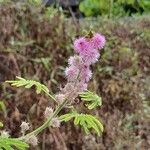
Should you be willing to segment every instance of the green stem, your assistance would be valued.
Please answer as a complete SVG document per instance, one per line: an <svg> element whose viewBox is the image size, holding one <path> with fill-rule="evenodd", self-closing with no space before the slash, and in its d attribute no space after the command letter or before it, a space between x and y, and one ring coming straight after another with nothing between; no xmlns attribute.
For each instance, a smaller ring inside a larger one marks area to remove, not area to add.
<svg viewBox="0 0 150 150"><path fill-rule="evenodd" d="M37 136L35 135L37 135L43 130L48 127L51 122L53 118L57 116L59 112L60 112L67 102L67 99L65 99L56 109L51 117L45 121L45 123L33 131L27 134L26 135L19 138L21 140L28 138L33 135Z"/></svg>
<svg viewBox="0 0 150 150"><path fill-rule="evenodd" d="M53 96L47 92L45 90L45 92L47 95L48 96L53 100L56 102L57 102L54 96Z"/></svg>

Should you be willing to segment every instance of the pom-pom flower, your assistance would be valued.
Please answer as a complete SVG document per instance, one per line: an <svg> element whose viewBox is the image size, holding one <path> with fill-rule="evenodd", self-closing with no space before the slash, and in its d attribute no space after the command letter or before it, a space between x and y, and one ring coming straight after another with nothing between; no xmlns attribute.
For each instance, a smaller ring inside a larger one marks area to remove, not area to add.
<svg viewBox="0 0 150 150"><path fill-rule="evenodd" d="M94 35L91 40L91 42L93 49L100 49L104 47L106 41L104 36L98 33L94 34Z"/></svg>
<svg viewBox="0 0 150 150"><path fill-rule="evenodd" d="M92 72L89 67L84 67L81 72L80 76L80 80L83 82L87 83L91 78L92 76Z"/></svg>
<svg viewBox="0 0 150 150"><path fill-rule="evenodd" d="M96 63L98 60L100 56L99 52L97 52L99 51L94 49L92 50L91 50L87 52L82 54L81 56L86 65L90 65Z"/></svg>
<svg viewBox="0 0 150 150"><path fill-rule="evenodd" d="M78 68L74 66L69 66L71 67L67 67L65 71L65 74L68 80L71 81L75 81L73 80L77 79L78 73L79 73L79 69Z"/></svg>
<svg viewBox="0 0 150 150"><path fill-rule="evenodd" d="M89 43L85 37L83 37L76 39L74 42L74 48L77 53L81 53L83 51L87 51L89 47Z"/></svg>
<svg viewBox="0 0 150 150"><path fill-rule="evenodd" d="M80 38L75 40L74 44L74 48L77 53L79 53L79 56L83 59L85 63L89 65L94 63L99 59L100 55L98 51L98 49L100 49L104 47L105 43L105 37L102 35L98 33L94 34L92 37L88 38L90 37L82 37ZM69 64L74 64L74 60L73 57L70 57Z"/></svg>
<svg viewBox="0 0 150 150"><path fill-rule="evenodd" d="M68 60L68 62L70 66L74 66L79 68L83 65L83 61L81 57L77 55L73 56L71 56Z"/></svg>

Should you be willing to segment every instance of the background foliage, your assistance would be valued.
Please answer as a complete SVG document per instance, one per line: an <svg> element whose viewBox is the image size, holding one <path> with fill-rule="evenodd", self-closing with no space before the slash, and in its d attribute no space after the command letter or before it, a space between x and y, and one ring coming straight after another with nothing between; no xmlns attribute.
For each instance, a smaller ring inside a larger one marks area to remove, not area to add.
<svg viewBox="0 0 150 150"><path fill-rule="evenodd" d="M113 16L130 16L134 14L150 13L150 1L148 0L83 0L80 4L79 8L81 9L79 10L85 14L85 16L97 16L99 15L112 17Z"/></svg>
<svg viewBox="0 0 150 150"><path fill-rule="evenodd" d="M94 72L94 76L88 88L102 96L103 102L102 108L92 112L101 117L104 126L104 134L100 137L90 135L84 136L80 129L74 127L73 122L66 125L62 124L61 129L56 129L50 128L46 130L39 137L39 148L45 150L51 148L64 150L66 147L70 149L110 149L114 150L127 149L147 149L150 147L149 126L150 102L149 104L150 92L149 86L150 62L150 20L148 16L110 20L106 19L98 18L79 20L77 25L71 19L67 19L61 12L53 8L39 8L29 5L20 3L16 4L11 3L0 6L0 61L0 79L1 83L0 88L0 98L1 102L0 113L0 122L3 122L4 128L8 130L13 137L20 135L20 125L22 120L26 120L32 123L32 128L39 126L43 120L43 112L49 103L48 97L41 95L36 95L35 91L19 89L12 87L2 81L8 80L12 80L17 76L21 76L25 78L40 81L49 87L50 93L59 91L59 88L66 82L63 73L67 58L71 55L73 50L72 46L72 42L75 37L81 35L83 30L89 30L90 27L95 31L103 33L106 37L107 41L106 46L101 53L101 59L93 68ZM83 111L87 114L83 101L79 100L76 104L80 103Z"/></svg>

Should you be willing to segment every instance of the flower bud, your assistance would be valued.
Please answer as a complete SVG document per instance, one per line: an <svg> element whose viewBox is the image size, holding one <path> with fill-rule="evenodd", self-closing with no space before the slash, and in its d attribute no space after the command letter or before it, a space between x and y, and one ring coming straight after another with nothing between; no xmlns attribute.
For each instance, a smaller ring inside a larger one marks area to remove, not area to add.
<svg viewBox="0 0 150 150"><path fill-rule="evenodd" d="M44 113L45 118L48 119L53 113L53 109L50 107L46 107L46 109Z"/></svg>
<svg viewBox="0 0 150 150"><path fill-rule="evenodd" d="M37 146L38 145L38 141L37 137L33 135L33 136L30 137L27 141L27 143L31 144L33 146Z"/></svg>
<svg viewBox="0 0 150 150"><path fill-rule="evenodd" d="M29 128L29 123L25 122L22 122L21 126L20 124L21 130L21 132L24 133L28 130L29 130L30 126Z"/></svg>
<svg viewBox="0 0 150 150"><path fill-rule="evenodd" d="M56 128L60 127L60 120L57 118L53 118L52 121L52 127L56 127Z"/></svg>

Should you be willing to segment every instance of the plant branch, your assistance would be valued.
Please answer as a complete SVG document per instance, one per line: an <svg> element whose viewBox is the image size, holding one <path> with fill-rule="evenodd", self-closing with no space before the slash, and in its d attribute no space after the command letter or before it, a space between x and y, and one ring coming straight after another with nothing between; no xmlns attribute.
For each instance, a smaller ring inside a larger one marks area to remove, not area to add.
<svg viewBox="0 0 150 150"><path fill-rule="evenodd" d="M28 138L33 135L37 136L35 135L37 135L43 130L49 126L53 118L57 116L59 112L60 112L67 102L67 99L65 99L56 109L51 117L45 121L45 123L33 131L27 134L26 135L19 138L21 140Z"/></svg>

